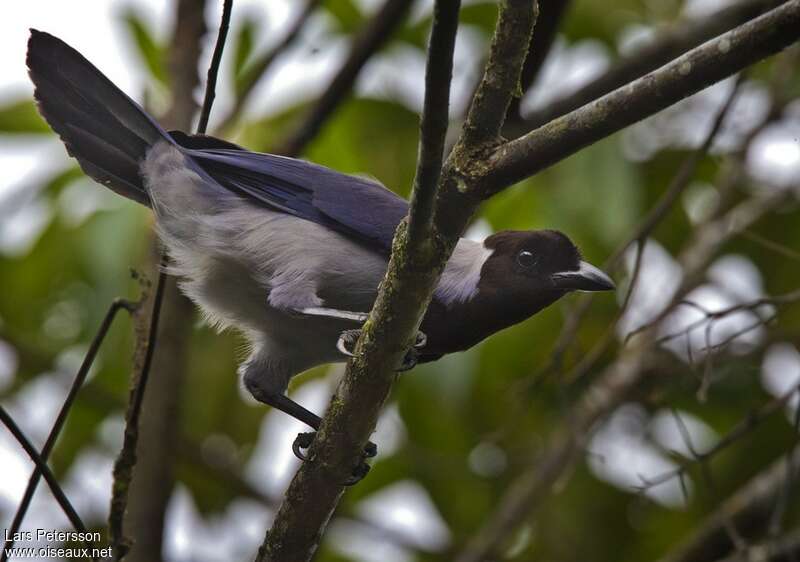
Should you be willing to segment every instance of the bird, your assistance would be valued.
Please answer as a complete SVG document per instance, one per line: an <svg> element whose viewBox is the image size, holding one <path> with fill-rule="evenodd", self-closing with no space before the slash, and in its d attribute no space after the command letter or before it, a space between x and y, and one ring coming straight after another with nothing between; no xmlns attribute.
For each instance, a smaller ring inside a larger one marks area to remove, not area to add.
<svg viewBox="0 0 800 562"><path fill-rule="evenodd" d="M251 151L219 138L166 130L77 51L54 35L31 29L26 60L38 110L88 176L119 194L152 209L160 239L170 259L168 272L178 277L181 290L199 307L208 323L219 329L235 328L244 336L250 353L239 369L244 385L256 400L283 411L317 430L322 419L285 395L290 378L317 365L346 361L374 302L388 264L394 231L408 213L409 203L373 179L345 174L304 160ZM479 242L461 237L443 271L420 326L420 334L399 370L470 348L493 334L527 319L572 291L613 291L615 283L605 272L583 260L573 241L557 230L500 231ZM314 432L296 442L295 453L308 446ZM364 455L374 455L374 445Z"/></svg>

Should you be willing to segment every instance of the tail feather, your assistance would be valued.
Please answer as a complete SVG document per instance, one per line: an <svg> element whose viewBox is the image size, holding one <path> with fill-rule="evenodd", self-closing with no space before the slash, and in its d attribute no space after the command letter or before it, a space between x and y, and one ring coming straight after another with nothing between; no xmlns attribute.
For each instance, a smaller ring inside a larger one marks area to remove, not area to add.
<svg viewBox="0 0 800 562"><path fill-rule="evenodd" d="M32 30L28 45L27 65L35 88L34 95L41 113L65 144L69 153L77 159L82 168L89 176L124 196L149 206L150 200L139 172L139 163L145 156L148 148L160 140L174 141L143 109L120 90L82 55L61 40L47 33Z"/></svg>

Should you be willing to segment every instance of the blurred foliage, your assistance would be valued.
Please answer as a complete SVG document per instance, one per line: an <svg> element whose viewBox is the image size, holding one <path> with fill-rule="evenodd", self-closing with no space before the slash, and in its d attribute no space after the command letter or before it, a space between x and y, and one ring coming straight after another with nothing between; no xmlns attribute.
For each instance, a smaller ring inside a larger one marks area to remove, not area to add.
<svg viewBox="0 0 800 562"><path fill-rule="evenodd" d="M347 492L340 513L353 515L363 499L398 481L413 480L425 489L450 530L454 547L471 538L515 476L529 465L541 442L589 381L566 384L556 376L526 385L549 359L566 312L576 301L571 296L532 319L497 335L472 350L418 368L400 378L394 395L407 435L395 453L376 462L367 480ZM131 274L147 253L153 224L148 212L127 201L101 207L79 222L67 218L64 192L86 182L72 164L35 187L35 197L52 215L30 251L21 256L0 254L0 339L12 344L20 362L12 382L0 394L8 401L38 379L55 379L64 392L77 363L66 357L82 356L113 297L138 298L139 282ZM700 524L722 500L785 451L794 437L786 416L776 415L712 461L716 487L710 491L698 470L691 471L695 492L686 508L668 508L598 478L583 461L540 510L543 515L518 537L513 560L637 561L657 559ZM478 215L494 229L556 228L567 232L591 262L602 263L663 193L688 151L669 148L642 162L626 158L618 134L491 199ZM242 480L228 477L226 471L241 475L257 442L266 408L243 400L235 369L244 354L238 337L218 334L198 322L191 341L190 379L183 402L178 478L190 491L201 513L218 516L236 499L249 494ZM303 157L345 172L371 175L400 194L408 196L417 152L418 114L397 101L353 96L337 110ZM722 435L769 398L759 382L763 349L724 364L706 402L697 401L698 373L676 360L635 398L651 414L669 405L693 415ZM128 390L133 338L130 320L122 313L107 338L93 374L72 411L51 463L62 476L81 452L93 447L116 453L102 437L104 422L121 417ZM614 53L621 33L633 25L657 25L679 17L680 3L619 0L612 5L601 1L575 2L562 27L565 41L598 40ZM741 236L727 244L723 253L744 255L758 267L768 294L782 294L798 287L800 264ZM295 106L242 122L235 140L253 150L274 150L299 121L313 100L299 100ZM155 82L166 86L165 51L140 17L130 10L121 15L142 62ZM595 301L566 360L572 365L608 330L619 306L609 295ZM261 23L247 17L232 34L230 76L237 92L252 60ZM21 99L0 108L0 135L50 134L30 100ZM764 238L800 249L800 220L795 206L759 222L753 230ZM653 235L672 255L685 244L692 226L680 200ZM358 1L336 0L325 3L334 34L352 35L367 21ZM401 43L424 49L432 17L425 13L403 26L387 49ZM779 341L800 342L800 306L785 307L769 336ZM496 17L494 2L474 2L463 8L462 21L488 35ZM504 460L494 472L481 473L472 467L476 446L491 444ZM724 161L717 155L704 158L695 179L714 184ZM316 560L328 562L347 559L326 543ZM327 373L322 367L293 381L293 389ZM766 62L751 76L767 78L774 63ZM418 560L446 560L447 555L419 552ZM13 214L0 203L0 221ZM136 275L154 279L156 271L141 271ZM613 356L607 353L589 379ZM797 508L789 516L797 524Z"/></svg>
<svg viewBox="0 0 800 562"><path fill-rule="evenodd" d="M51 133L51 130L39 114L32 100L20 100L4 107L0 108L0 130L4 133Z"/></svg>
<svg viewBox="0 0 800 562"><path fill-rule="evenodd" d="M126 10L122 16L122 20L125 24L129 33L135 44L141 57L152 77L156 79L161 85L168 85L168 78L166 68L166 48L158 43L148 28L144 20L133 10Z"/></svg>

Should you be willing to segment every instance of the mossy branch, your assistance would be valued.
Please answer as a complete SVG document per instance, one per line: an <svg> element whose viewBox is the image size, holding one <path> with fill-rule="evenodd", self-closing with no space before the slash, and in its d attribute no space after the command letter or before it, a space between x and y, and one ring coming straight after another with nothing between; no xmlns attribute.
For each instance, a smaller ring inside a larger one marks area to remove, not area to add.
<svg viewBox="0 0 800 562"><path fill-rule="evenodd" d="M375 427L381 409L396 377L395 370L414 338L441 272L458 239L460 228L449 228L445 234L439 230L442 213L440 197L431 205L436 193L446 185L454 185L460 169L469 163L465 157L499 131L520 72L535 19L535 3L531 0L510 0L503 3L484 79L478 89L470 115L470 123L439 178L437 167L441 161L446 129L437 113L447 111L438 105L447 100L459 3L452 0L439 0L436 5L436 14L428 52L427 89L417 179L409 218L400 225L395 236L389 266L374 307L357 346L358 357L351 361L325 416L305 462L296 475L257 556L258 562L297 562L309 560L317 548L323 532L344 490L344 483L361 460L361 451ZM466 225L477 204L464 199L459 205L447 205L448 225ZM426 232L430 213L435 217L425 244L410 244L408 224L422 225L420 232Z"/></svg>
<svg viewBox="0 0 800 562"><path fill-rule="evenodd" d="M477 89L461 135L435 181L442 125L431 112L444 110L426 102L423 123L435 125L423 128L419 165L410 215L397 229L388 269L374 306L356 348L358 356L350 362L304 463L294 478L257 555L257 562L301 562L312 558L353 469L361 462L361 455L395 379L395 369L412 342L440 274L477 205L487 197L590 144L784 48L800 37L800 0L794 0L694 50L674 62L597 101L515 141L506 142L499 136L510 102L519 93L520 73L538 12L534 0L506 0L502 3L484 75ZM458 2L439 0L429 50L426 101L440 99L444 80L449 88L449 64L435 46L450 44L438 35L454 32L448 24L458 9ZM556 478L579 448L572 435L566 432L536 476L533 489ZM640 354L622 357L604 385L626 388L641 370ZM584 420L593 420L603 408L589 398ZM433 64L445 66L441 72L433 72ZM432 211L432 223L426 217Z"/></svg>

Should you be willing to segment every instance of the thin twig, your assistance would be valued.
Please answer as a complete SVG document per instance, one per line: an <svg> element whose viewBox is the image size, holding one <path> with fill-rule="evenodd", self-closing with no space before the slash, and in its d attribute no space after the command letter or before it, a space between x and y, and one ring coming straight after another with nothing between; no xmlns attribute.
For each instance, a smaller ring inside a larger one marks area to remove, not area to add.
<svg viewBox="0 0 800 562"><path fill-rule="evenodd" d="M786 1L787 0L742 0L735 4L724 8L696 22L690 21L676 22L669 31L664 32L647 45L620 59L607 71L578 90L560 97L544 107L531 112L523 121L516 120L512 125L517 131L524 130L529 131L595 100L632 81L656 69L717 36L749 21Z"/></svg>
<svg viewBox="0 0 800 562"><path fill-rule="evenodd" d="M164 270L166 257L162 257L162 268L159 274L154 297L141 369L132 382L131 398L126 413L126 420L122 447L113 467L113 483L109 517L109 535L116 560L122 560L130 547L129 541L124 536L123 521L128 502L128 493L133 474L133 469L136 463L136 452L138 441L139 418L157 341L158 328L167 276Z"/></svg>
<svg viewBox="0 0 800 562"><path fill-rule="evenodd" d="M689 451L693 459L700 464L702 475L708 489L711 493L715 501L718 501L719 495L718 488L713 477L712 469L709 459L705 459L701 457L693 443L691 435L682 418L675 408L671 408L672 414L681 435L682 440ZM748 547L746 539L740 533L731 517L726 514L722 518L722 526L729 539L738 551L741 551ZM682 473L679 478L683 486L686 479Z"/></svg>
<svg viewBox="0 0 800 562"><path fill-rule="evenodd" d="M773 509L776 497L785 481L786 467L792 467L795 473L800 469L800 455L797 448L774 462L751 479L730 496L702 522L693 529L690 535L661 558L658 562L704 562L725 557L726 562L737 560L788 560L768 557L748 558L747 554L754 554L764 551L763 545L746 548L727 558L732 548L736 548L736 544L725 530L726 521L736 526L740 533L750 540L756 539L765 529L770 513Z"/></svg>
<svg viewBox="0 0 800 562"><path fill-rule="evenodd" d="M167 279L168 257L163 252L160 261L161 265L155 292L142 365L139 374L134 378L130 401L126 416L126 421L122 448L113 468L113 485L111 505L109 517L109 532L113 549L117 559L123 559L130 548L129 542L124 535L123 524L125 511L127 507L130 484L133 477L133 469L136 463L136 453L139 436L139 421L158 336L158 330ZM224 0L223 10L218 37L208 74L205 97L197 132L202 135L205 131L215 96L216 81L218 74L232 10L232 0Z"/></svg>
<svg viewBox="0 0 800 562"><path fill-rule="evenodd" d="M207 76L207 80L204 100L197 128L197 134L205 134L207 128L211 110L216 94L216 86L219 69L229 28L233 4L233 0L224 0L222 16L215 47L213 53Z"/></svg>
<svg viewBox="0 0 800 562"><path fill-rule="evenodd" d="M703 325L707 322L721 319L738 312L747 311L755 311L763 306L773 305L777 306L794 303L800 300L800 289L785 294L772 297L763 297L747 302L734 305L715 311L710 311L697 305L691 301L683 300L676 304L686 306L691 306L700 312L704 317L695 321L678 331L663 335L656 340L657 345L661 345L684 335ZM625 341L626 343L634 337L654 324L649 322L645 325L637 328L627 335Z"/></svg>
<svg viewBox="0 0 800 562"><path fill-rule="evenodd" d="M281 41L272 48L246 67L245 72L237 89L237 94L232 107L216 129L215 134L221 136L230 131L231 127L235 124L256 86L265 75L275 61L288 49L294 44L308 20L322 0L307 0L304 7Z"/></svg>
<svg viewBox="0 0 800 562"><path fill-rule="evenodd" d="M614 338L614 332L620 320L628 309L639 279L644 249L647 240L656 228L667 216L696 173L697 167L708 152L719 132L737 96L745 74L740 74L731 92L719 110L704 140L683 162L664 193L637 226L629 237L623 241L606 261L604 268L615 270L632 244L637 244L635 260L630 282L622 305L615 318L603 336L587 355L572 370L566 380L574 380L583 376L607 350ZM575 339L584 317L594 299L593 295L589 294L577 304L566 320L553 349L550 362L533 377L526 380L521 384L541 384L545 379L544 375L560 369L569 346Z"/></svg>
<svg viewBox="0 0 800 562"><path fill-rule="evenodd" d="M427 256L421 256L409 246L407 223L401 223L395 238L388 269L369 319L365 325L356 348L359 357L351 360L309 451L309 460L303 464L293 480L257 557L258 562L300 562L310 559L319 542L324 529L343 492L343 483L361 459L361 451L374 427L382 405L386 399L396 376L395 367L402 359L429 302L439 276L477 202L466 199L456 186L460 174L477 164L466 157L477 149L468 142L458 141L445 166L439 185L440 194L446 184L449 198L437 197L434 213L434 231L438 234ZM528 37L533 26L533 0L510 0L503 3L483 84L487 84L481 103L473 104L471 115L473 124L485 124L487 129L461 135L486 140L499 130L520 72L527 44L519 39ZM511 84L506 93L492 92L498 83ZM442 9L451 9L453 1L439 0ZM462 204L450 206L447 202L460 197ZM447 80L449 73L441 73L440 79ZM483 112L495 116L495 122L488 118ZM450 20L441 18L438 25ZM410 214L417 212L412 205Z"/></svg>
<svg viewBox="0 0 800 562"><path fill-rule="evenodd" d="M785 245L766 238L749 229L742 232L742 237L752 241L767 249L768 249L780 255L796 261L800 261L800 252L797 251Z"/></svg>
<svg viewBox="0 0 800 562"><path fill-rule="evenodd" d="M789 46L800 38L800 0L790 0L783 5L696 48L668 64L614 91L519 138L496 148L482 177L476 183L476 195L486 198L519 181L551 166L581 149L653 114Z"/></svg>
<svg viewBox="0 0 800 562"><path fill-rule="evenodd" d="M386 42L395 30L404 20L413 0L387 0L370 21L355 38L347 58L321 96L299 126L276 152L284 155L295 156L301 154L306 146L317 134L327 119L347 96L365 64Z"/></svg>
<svg viewBox="0 0 800 562"><path fill-rule="evenodd" d="M599 421L616 408L642 381L643 375L652 360L650 352L655 348L655 327L646 332L604 369L598 380L585 391L563 424L557 427L545 445L537 461L515 479L507 489L498 505L479 531L474 534L456 560L460 562L478 562L494 555L503 543L523 520L527 520L553 490L554 484L578 457ZM764 198L755 196L742 202L712 222L704 223L677 258L685 273L682 284L673 299L659 316L656 326L697 283L698 279L722 244L775 208L783 200L783 196L773 196Z"/></svg>
<svg viewBox="0 0 800 562"><path fill-rule="evenodd" d="M425 77L425 96L420 128L419 156L414 181L410 206L415 210L409 217L408 235L410 245L420 251L422 243L430 239L435 197L443 163L445 140L449 122L449 102L453 63L453 55L458 24L460 0L456 0L447 4L439 2L434 5L434 22L428 50L429 56Z"/></svg>
<svg viewBox="0 0 800 562"><path fill-rule="evenodd" d="M0 420L6 426L28 455L42 475L50 488L52 493L67 517L77 531L87 534L87 530L81 519L66 496L55 477L45 462L12 418L4 408L0 405ZM92 553L94 546L93 542L88 538L84 541ZM93 556L92 559L97 561L97 558Z"/></svg>
<svg viewBox="0 0 800 562"><path fill-rule="evenodd" d="M790 500L795 484L797 467L793 466L793 459L795 452L800 444L800 384L797 390L797 401L794 414L793 427L795 434L795 438L790 448L787 456L784 483L782 490L777 499L775 507L770 517L768 533L771 538L776 539L782 531L786 513L790 504Z"/></svg>
<svg viewBox="0 0 800 562"><path fill-rule="evenodd" d="M534 35L533 33L520 78L520 94L512 99L508 112L508 121L519 121L522 117L520 113L520 103L529 89L533 87L550 53L564 15L569 7L571 0L551 0L541 4Z"/></svg>
<svg viewBox="0 0 800 562"><path fill-rule="evenodd" d="M76 398L94 362L101 345L110 328L113 321L119 311L123 309L132 312L138 304L122 299L115 299L109 308L81 364L42 449L39 455L43 463L47 462ZM37 464L32 473L11 525L7 530L6 536L9 537L0 558L0 562L7 562L9 551L15 544L14 538L20 529L40 479L41 473Z"/></svg>
<svg viewBox="0 0 800 562"><path fill-rule="evenodd" d="M789 391L771 400L746 417L725 435L712 447L706 451L693 453L693 458L673 469L648 479L646 484L640 488L644 490L660 485L686 473L689 468L697 463L705 463L755 429L765 420L777 412L781 411L794 395L800 391L800 383Z"/></svg>
<svg viewBox="0 0 800 562"><path fill-rule="evenodd" d="M739 552L716 562L741 562L745 561L770 562L798 562L800 559L800 531L796 530L786 535L771 539L763 543L749 547L746 551Z"/></svg>

